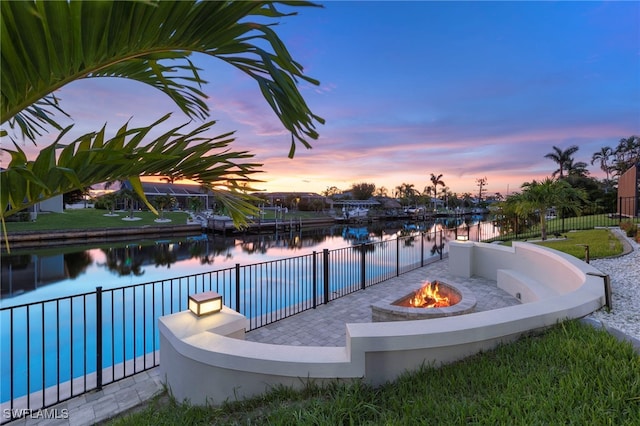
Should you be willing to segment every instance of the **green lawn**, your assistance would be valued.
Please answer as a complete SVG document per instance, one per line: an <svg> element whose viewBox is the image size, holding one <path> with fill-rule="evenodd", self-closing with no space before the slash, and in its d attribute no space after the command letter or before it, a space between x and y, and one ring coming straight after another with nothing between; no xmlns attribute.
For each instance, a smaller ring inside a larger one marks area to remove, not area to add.
<svg viewBox="0 0 640 426"><path fill-rule="evenodd" d="M609 257L621 254L623 251L622 243L607 229L595 229L591 230L573 231L562 234L562 239L554 239L550 241L531 241L534 243L555 249L570 254L584 261L586 252L584 245L588 245L591 259L598 258ZM510 241L503 244L505 245L512 246Z"/></svg>
<svg viewBox="0 0 640 426"><path fill-rule="evenodd" d="M169 226L179 224L185 224L189 214L185 212L165 212L164 217L172 220L172 222L162 223L153 222L159 217L148 211L135 211L134 216L142 219L135 221L121 220L130 214L122 211L116 212L119 217L109 217L104 215L109 212L101 209L86 208L88 209L69 209L61 213L39 213L35 222L6 222L8 232L41 231L68 229L104 228L133 227L149 225L156 226ZM315 212L296 212L284 213L284 221L312 218L316 218L323 215ZM268 209L263 217L267 220L274 219L274 211ZM282 215L277 218L282 219Z"/></svg>
<svg viewBox="0 0 640 426"><path fill-rule="evenodd" d="M66 210L62 213L39 213L35 222L6 222L7 232L40 231L67 229L110 228L135 227L148 225L155 226L169 226L179 224L185 224L189 214L182 212L165 212L164 217L173 221L162 223L153 222L159 217L148 211L135 211L134 216L142 219L135 221L127 221L122 219L128 216L129 212L115 212L120 215L117 217L109 217L104 215L109 213L104 210L88 208L89 209L70 209Z"/></svg>
<svg viewBox="0 0 640 426"><path fill-rule="evenodd" d="M615 216L610 217L606 214L600 214L596 215L589 215L574 217L563 219L559 218L547 220L547 233L561 232L564 226L564 230L580 229L584 228L585 224L590 227L604 227L619 226L619 218Z"/></svg>
<svg viewBox="0 0 640 426"><path fill-rule="evenodd" d="M546 225L548 238L554 237L554 234L561 234L563 235L572 230L580 230L611 227L619 227L621 222L617 216L610 217L608 214L600 214L596 215L589 215L574 217L563 219L560 218L547 220ZM530 228L518 230L517 239L526 238L531 239L536 238L540 238L541 234L539 223L532 223ZM515 238L516 234L510 233L495 238L495 240L506 240ZM636 218L632 219L626 218L622 222L640 223L640 219Z"/></svg>
<svg viewBox="0 0 640 426"><path fill-rule="evenodd" d="M114 420L114 425L231 424L261 425L266 424L288 425L383 424L393 425L424 424L520 424L605 424L628 425L640 424L640 357L628 343L621 343L608 333L571 320L545 332L528 336L518 341L437 369L425 366L421 371L409 372L392 383L376 388L360 383L350 385L336 384L325 387L311 385L300 393L282 387L259 398L227 403L219 407L199 407L171 399L166 391L140 411ZM621 244L609 231L600 229L567 233L567 240L542 243L580 257L584 255L584 248L576 244L589 244L593 258L619 254L622 250Z"/></svg>
<svg viewBox="0 0 640 426"><path fill-rule="evenodd" d="M225 404L220 407L198 407L172 400L165 392L150 403L140 412L117 418L112 425L172 425L179 424L202 425L214 424L257 425L404 425L423 424L427 425L506 424L512 425L553 424L604 425L640 425L640 358L629 343L621 343L608 333L574 321L570 321L554 327L541 334L530 335L518 341L441 368L426 367L406 374L395 381L377 388L358 383L350 385L338 384L322 387L311 384L303 391L297 392L281 388L259 398Z"/></svg>

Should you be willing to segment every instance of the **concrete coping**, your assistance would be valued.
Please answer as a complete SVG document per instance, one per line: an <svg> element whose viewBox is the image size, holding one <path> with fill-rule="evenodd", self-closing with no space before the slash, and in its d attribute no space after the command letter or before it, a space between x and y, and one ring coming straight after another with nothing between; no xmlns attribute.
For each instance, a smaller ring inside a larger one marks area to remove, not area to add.
<svg viewBox="0 0 640 426"><path fill-rule="evenodd" d="M510 341L529 331L548 327L566 319L582 317L600 308L604 303L603 278L588 274L600 272L589 265L563 253L526 243L515 243L511 248L482 243L450 242L449 271L460 276L476 275L495 280L499 269L516 271L553 290L549 295L529 303L488 311L425 320L346 324L346 341L344 347L311 347L267 344L244 341L243 337L247 319L232 311L223 310L223 318L196 318L188 312L159 318L161 374L176 399L190 399L194 404L219 403L227 399L251 397L266 392L273 384L301 388L309 380L362 378L365 382L377 385L393 379L407 370L419 368L424 363L438 365L451 362Z"/></svg>

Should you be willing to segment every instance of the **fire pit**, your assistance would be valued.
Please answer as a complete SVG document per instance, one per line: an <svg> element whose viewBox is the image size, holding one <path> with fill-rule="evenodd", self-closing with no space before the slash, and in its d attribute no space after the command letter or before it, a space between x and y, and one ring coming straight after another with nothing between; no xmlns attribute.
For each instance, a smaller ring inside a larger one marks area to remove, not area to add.
<svg viewBox="0 0 640 426"><path fill-rule="evenodd" d="M476 299L471 291L464 286L445 283L439 281L427 282L420 289L389 304L375 304L371 306L373 322L417 320L465 314L473 311L476 305Z"/></svg>

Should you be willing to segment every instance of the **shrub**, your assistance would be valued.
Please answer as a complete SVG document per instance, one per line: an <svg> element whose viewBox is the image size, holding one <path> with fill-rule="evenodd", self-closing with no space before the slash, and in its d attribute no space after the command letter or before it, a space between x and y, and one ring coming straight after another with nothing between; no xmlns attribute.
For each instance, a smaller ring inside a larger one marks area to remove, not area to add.
<svg viewBox="0 0 640 426"><path fill-rule="evenodd" d="M637 236L638 234L638 226L634 222L628 221L630 222L624 222L620 224L620 228L624 231L625 231L627 236L632 238Z"/></svg>
<svg viewBox="0 0 640 426"><path fill-rule="evenodd" d="M627 236L633 239L637 242L640 243L640 233L638 228L638 224L630 221L628 222L624 222L620 224L620 228L625 232Z"/></svg>

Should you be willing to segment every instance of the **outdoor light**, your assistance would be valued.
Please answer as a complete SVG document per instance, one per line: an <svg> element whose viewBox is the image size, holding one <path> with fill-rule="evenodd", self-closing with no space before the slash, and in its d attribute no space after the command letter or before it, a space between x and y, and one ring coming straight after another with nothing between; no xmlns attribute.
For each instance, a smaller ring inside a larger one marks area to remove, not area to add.
<svg viewBox="0 0 640 426"><path fill-rule="evenodd" d="M189 310L198 317L221 311L223 303L221 295L212 291L211 292L207 292L189 295L188 300Z"/></svg>
<svg viewBox="0 0 640 426"><path fill-rule="evenodd" d="M456 238L456 240L461 241L468 241L469 239L468 235L458 235Z"/></svg>

